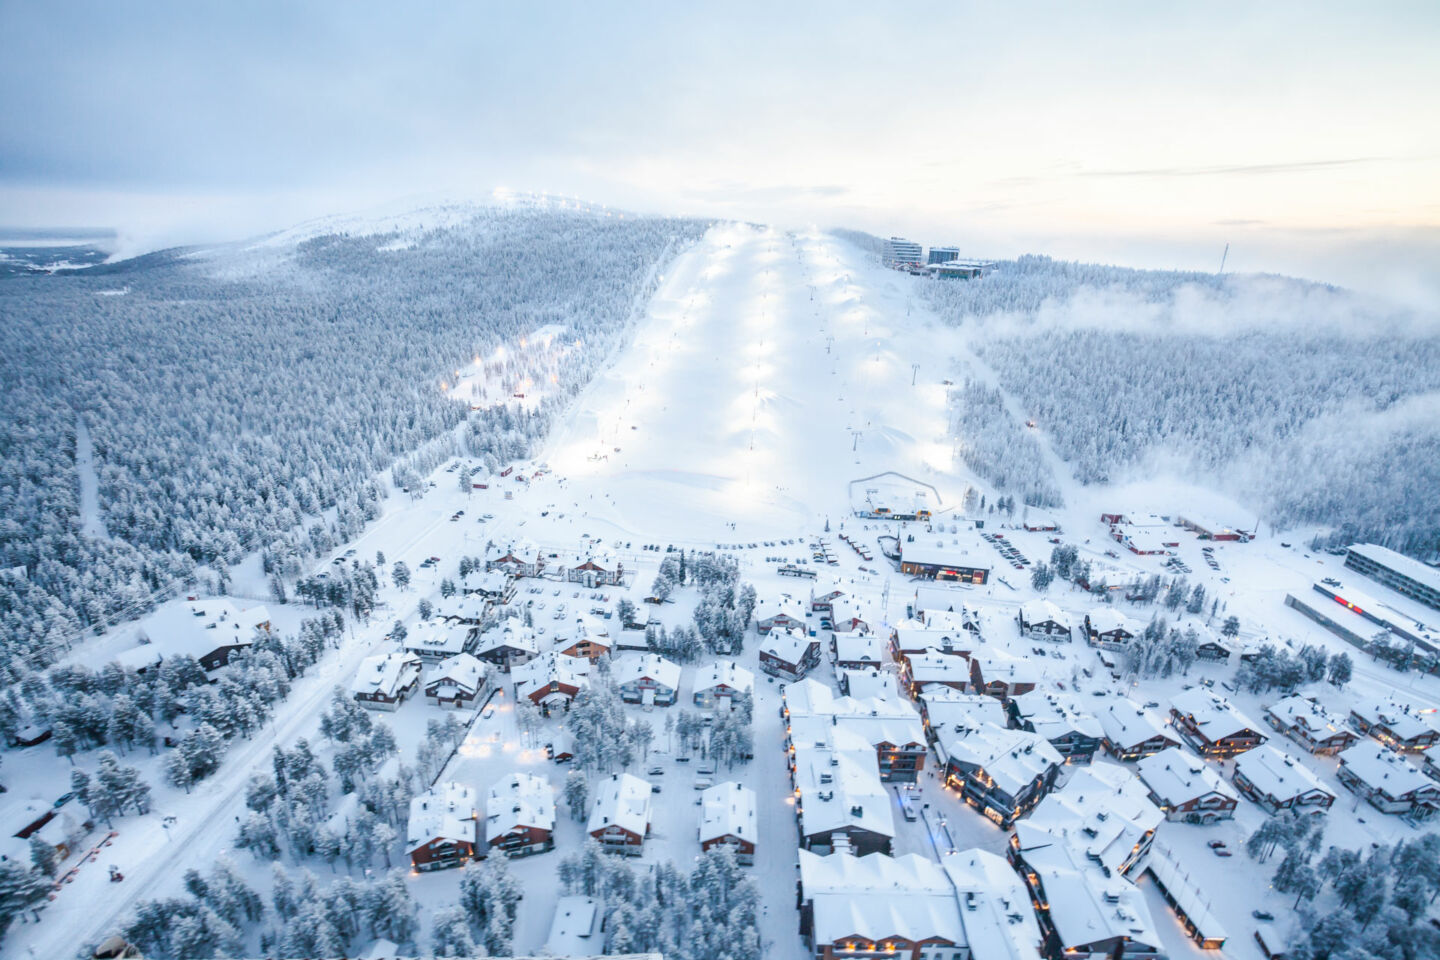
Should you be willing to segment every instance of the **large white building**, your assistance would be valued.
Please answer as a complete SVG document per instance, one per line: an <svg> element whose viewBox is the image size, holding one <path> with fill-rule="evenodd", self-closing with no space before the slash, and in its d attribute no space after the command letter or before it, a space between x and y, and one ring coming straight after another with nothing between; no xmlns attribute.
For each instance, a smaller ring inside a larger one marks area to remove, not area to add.
<svg viewBox="0 0 1440 960"><path fill-rule="evenodd" d="M898 237L891 237L883 242L882 260L888 265L893 266L911 264L920 264L924 263L923 250L921 244Z"/></svg>

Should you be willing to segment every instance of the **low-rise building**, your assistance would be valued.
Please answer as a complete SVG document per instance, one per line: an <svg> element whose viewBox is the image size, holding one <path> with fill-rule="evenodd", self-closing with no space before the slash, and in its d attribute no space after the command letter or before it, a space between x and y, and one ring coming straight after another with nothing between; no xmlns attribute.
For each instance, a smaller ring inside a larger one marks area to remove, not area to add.
<svg viewBox="0 0 1440 960"><path fill-rule="evenodd" d="M1238 796L1214 768L1198 757L1177 746L1140 759L1136 764L1137 773L1148 789L1152 800L1163 810L1168 820L1191 823L1206 824L1232 818L1238 805Z"/></svg>
<svg viewBox="0 0 1440 960"><path fill-rule="evenodd" d="M731 660L721 660L699 670L694 682L693 701L696 706L707 709L733 706L734 698L740 695L753 695L754 674Z"/></svg>
<svg viewBox="0 0 1440 960"><path fill-rule="evenodd" d="M1041 735L1070 763L1090 763L1103 742L1104 732L1099 720L1072 694L1037 689L1010 698L1007 704L1007 715L1011 726Z"/></svg>
<svg viewBox="0 0 1440 960"><path fill-rule="evenodd" d="M940 581L960 582L973 585L984 585L988 580L991 568L978 542L945 546L928 539L924 541L905 542L901 544L900 572L907 576L919 576Z"/></svg>
<svg viewBox="0 0 1440 960"><path fill-rule="evenodd" d="M580 690L588 686L589 662L582 659L563 655L552 651L516 667L511 674L516 697L524 696L539 707L546 716L555 708L567 709Z"/></svg>
<svg viewBox="0 0 1440 960"><path fill-rule="evenodd" d="M606 939L603 904L593 897L570 895L558 899L547 938L541 952L544 956L563 957L597 957L603 955Z"/></svg>
<svg viewBox="0 0 1440 960"><path fill-rule="evenodd" d="M1183 740L1204 757L1232 757L1262 744L1269 738L1261 732L1259 724L1252 720L1225 698L1217 695L1207 688L1196 687L1177 695L1172 699L1170 713L1172 724Z"/></svg>
<svg viewBox="0 0 1440 960"><path fill-rule="evenodd" d="M953 656L968 657L977 641L977 634L961 629L932 629L919 620L905 620L891 630L891 657L902 664L912 656L933 652Z"/></svg>
<svg viewBox="0 0 1440 960"><path fill-rule="evenodd" d="M486 800L486 839L490 849L499 851L510 857L518 857L553 850L556 815L555 790L547 781L537 776L523 773L513 773L490 787Z"/></svg>
<svg viewBox="0 0 1440 960"><path fill-rule="evenodd" d="M1377 809L1385 813L1402 815L1413 820L1429 819L1440 807L1440 785L1407 760L1399 753L1377 742L1363 741L1340 753L1337 777L1345 787L1365 799Z"/></svg>
<svg viewBox="0 0 1440 960"><path fill-rule="evenodd" d="M891 799L878 774L875 749L855 731L844 725L820 725L820 737L807 740L792 738L789 760L795 793L795 806L800 843L803 848L826 853L843 850L863 854L875 852L889 853L895 833Z"/></svg>
<svg viewBox="0 0 1440 960"><path fill-rule="evenodd" d="M804 606L799 600L784 599L767 607L765 616L757 619L757 631L762 637L776 630L791 630L804 633L809 631Z"/></svg>
<svg viewBox="0 0 1440 960"><path fill-rule="evenodd" d="M957 734L965 730L975 729L986 723L998 726L1009 726L1005 704L995 698L983 694L958 692L950 688L937 687L920 698L917 702L929 738L933 744L941 728L948 729Z"/></svg>
<svg viewBox="0 0 1440 960"><path fill-rule="evenodd" d="M1017 619L1021 634L1029 637L1069 643L1072 637L1073 625L1072 618L1051 601L1043 599L1036 599L1023 604L1018 608Z"/></svg>
<svg viewBox="0 0 1440 960"><path fill-rule="evenodd" d="M577 583L588 589L593 589L597 587L623 585L625 573L623 562L610 551L597 549L571 555L558 561L561 567L563 578L566 582Z"/></svg>
<svg viewBox="0 0 1440 960"><path fill-rule="evenodd" d="M1157 828L1165 815L1152 800L1146 787L1128 768L1107 764L1097 764L1076 771L1065 784L1042 799L1016 830L1032 835L1038 831L1066 841L1084 852L1087 858L1101 865L1113 875L1127 875L1149 851Z"/></svg>
<svg viewBox="0 0 1440 960"><path fill-rule="evenodd" d="M1335 797L1313 772L1299 760L1269 745L1261 745L1235 758L1233 781L1239 791L1272 814L1284 809L1308 813L1324 813L1333 804Z"/></svg>
<svg viewBox="0 0 1440 960"><path fill-rule="evenodd" d="M937 749L945 763L946 783L961 792L963 799L1003 828L1007 828L1036 805L1053 787L1063 759L1045 739L1035 734L987 724L958 734L942 728L937 731Z"/></svg>
<svg viewBox="0 0 1440 960"><path fill-rule="evenodd" d="M1019 657L998 649L974 652L969 659L971 690L982 693L1004 700L1033 691L1043 676L1039 663L1027 657Z"/></svg>
<svg viewBox="0 0 1440 960"><path fill-rule="evenodd" d="M580 657L589 660L592 664L611 653L612 645L608 631L602 622L591 616L582 615L567 626L559 629L555 635L553 649L568 656Z"/></svg>
<svg viewBox="0 0 1440 960"><path fill-rule="evenodd" d="M1144 629L1111 606L1102 606L1092 610L1085 616L1084 627L1087 642L1092 646L1114 650L1124 649Z"/></svg>
<svg viewBox="0 0 1440 960"><path fill-rule="evenodd" d="M423 871L462 866L475 855L478 842L478 816L474 788L453 782L445 782L436 785L430 792L416 796L411 800L407 832L407 849L414 869Z"/></svg>
<svg viewBox="0 0 1440 960"><path fill-rule="evenodd" d="M509 673L516 667L526 663L538 656L539 648L534 629L513 618L507 618L502 623L492 627L480 634L473 652L478 659L494 664L501 672Z"/></svg>
<svg viewBox="0 0 1440 960"><path fill-rule="evenodd" d="M835 633L832 638L832 651L835 661L835 666L840 669L861 670L878 668L886 662L884 641L881 637L866 633Z"/></svg>
<svg viewBox="0 0 1440 960"><path fill-rule="evenodd" d="M508 603L514 598L516 590L515 579L499 569L485 571L473 571L460 579L460 592L462 596L477 596L496 606Z"/></svg>
<svg viewBox="0 0 1440 960"><path fill-rule="evenodd" d="M900 682L911 698L919 698L937 687L944 687L965 693L971 685L971 662L968 658L932 651L911 655L901 661Z"/></svg>
<svg viewBox="0 0 1440 960"><path fill-rule="evenodd" d="M1104 745L1111 754L1120 760L1133 761L1171 747L1180 747L1180 741L1173 731L1154 711L1126 698L1106 698L1098 715L1104 734Z"/></svg>
<svg viewBox="0 0 1440 960"><path fill-rule="evenodd" d="M628 702L649 705L669 706L675 702L682 670L679 665L657 654L627 654L617 659L611 667L611 676L618 685L622 699Z"/></svg>
<svg viewBox="0 0 1440 960"><path fill-rule="evenodd" d="M447 622L437 620L418 624L408 632L401 642L402 649L419 657L424 663L433 664L465 652L470 644L471 628L464 625L453 625Z"/></svg>
<svg viewBox="0 0 1440 960"><path fill-rule="evenodd" d="M761 640L758 653L760 667L766 673L792 682L802 679L821 662L821 642L802 631L786 630L770 630Z"/></svg>
<svg viewBox="0 0 1440 960"><path fill-rule="evenodd" d="M726 781L706 789L700 794L701 820L697 837L703 850L708 851L715 846L729 846L740 864L749 865L754 862L758 830L757 821L756 792L736 781Z"/></svg>
<svg viewBox="0 0 1440 960"><path fill-rule="evenodd" d="M367 657L361 663L351 687L353 698L363 706L372 709L395 710L417 689L420 683L422 669L420 658L400 650L392 653Z"/></svg>
<svg viewBox="0 0 1440 960"><path fill-rule="evenodd" d="M870 744L874 752L877 771L882 781L914 783L918 780L927 755L924 727L919 714L911 704L898 698L857 698L849 696L835 697L826 685L808 679L790 685L785 689L783 714L787 722L787 744L824 741L827 727L843 726Z"/></svg>
<svg viewBox="0 0 1440 960"><path fill-rule="evenodd" d="M1432 709L1422 709L1410 704L1393 701L1386 702L1370 702L1354 706L1350 713L1351 722L1360 732L1368 735L1394 749L1404 752L1424 751L1440 740L1440 716Z"/></svg>
<svg viewBox="0 0 1440 960"><path fill-rule="evenodd" d="M469 653L462 653L436 664L424 681L424 695L427 701L435 705L458 708L468 708L481 701L488 692L489 667Z"/></svg>
<svg viewBox="0 0 1440 960"><path fill-rule="evenodd" d="M477 627L484 622L494 606L490 601L477 594L467 596L457 595L441 599L434 610L436 619L453 626Z"/></svg>
<svg viewBox="0 0 1440 960"><path fill-rule="evenodd" d="M973 848L945 858L943 866L915 853L893 858L879 853L862 856L820 856L801 849L799 885L800 932L815 960L882 957L918 960L1040 960L1042 937L1022 881L1000 856Z"/></svg>
<svg viewBox="0 0 1440 960"><path fill-rule="evenodd" d="M192 656L206 672L213 672L227 665L234 654L250 647L258 637L268 634L270 629L270 615L266 606L255 606L242 610L226 597L213 597L196 600L178 600L164 603L141 622L137 634L143 642L138 646L120 653L114 658L122 665L141 673L171 657Z"/></svg>
<svg viewBox="0 0 1440 960"><path fill-rule="evenodd" d="M587 833L601 844L604 849L637 856L643 852L643 845L650 832L652 789L649 783L629 774L617 773L593 785L590 814L587 823Z"/></svg>
<svg viewBox="0 0 1440 960"><path fill-rule="evenodd" d="M513 577L538 577L545 567L547 558L533 543L521 540L487 550L485 558L485 571L489 572L499 570Z"/></svg>
<svg viewBox="0 0 1440 960"><path fill-rule="evenodd" d="M873 668L864 670L848 669L838 669L837 680L841 693L859 699L897 699L900 695L896 689L894 676L883 670Z"/></svg>
<svg viewBox="0 0 1440 960"><path fill-rule="evenodd" d="M1355 743L1357 736L1341 718L1331 713L1313 699L1293 694L1265 708L1265 717L1272 727L1302 746L1311 754L1333 754L1341 752Z"/></svg>

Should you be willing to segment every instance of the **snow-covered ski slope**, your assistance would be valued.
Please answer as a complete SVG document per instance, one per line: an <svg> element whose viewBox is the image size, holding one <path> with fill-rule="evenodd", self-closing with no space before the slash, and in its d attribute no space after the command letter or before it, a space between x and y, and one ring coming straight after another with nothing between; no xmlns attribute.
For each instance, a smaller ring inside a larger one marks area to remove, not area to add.
<svg viewBox="0 0 1440 960"><path fill-rule="evenodd" d="M818 233L799 235L740 224L718 226L672 266L629 348L579 399L574 414L553 436L542 459L589 501L593 535L623 533L671 543L711 543L731 529L737 538L801 534L848 514L847 480L891 470L934 484L948 507L964 494L965 480L952 470L944 384L956 335L910 306L902 277L875 264L853 248Z"/></svg>

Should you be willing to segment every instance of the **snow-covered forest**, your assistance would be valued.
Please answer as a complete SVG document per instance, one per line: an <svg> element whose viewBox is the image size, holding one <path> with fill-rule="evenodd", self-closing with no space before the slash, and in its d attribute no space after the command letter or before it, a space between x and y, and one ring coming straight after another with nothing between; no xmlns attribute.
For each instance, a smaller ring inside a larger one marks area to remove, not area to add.
<svg viewBox="0 0 1440 960"><path fill-rule="evenodd" d="M224 587L226 565L257 549L292 575L306 559L354 536L377 509L376 474L465 422L469 404L451 392L455 371L477 363L516 391L533 375L547 379L543 399L523 410L494 405L471 416L463 452L502 460L526 454L561 405L589 380L624 335L627 319L653 288L661 262L701 234L701 223L546 211L477 210L459 226L395 236L320 235L291 244L167 251L84 271L12 277L0 282L0 311L6 318L0 373L6 417L0 432L0 611L5 664L22 655L31 667L44 665L83 632L142 613L165 587L191 579L204 564ZM85 536L77 471L77 425L83 421L93 439L103 537ZM558 339L575 346L564 362L533 370L516 342L546 324L564 328Z"/></svg>
<svg viewBox="0 0 1440 960"><path fill-rule="evenodd" d="M1199 478L1260 507L1266 521L1283 528L1303 524L1346 529L1353 538L1376 540L1404 550L1433 550L1440 531L1440 506L1424 492L1440 485L1440 337L1418 317L1386 310L1344 290L1295 280L1138 270L1027 257L1000 264L980 282L913 282L943 320L966 329L973 350L1044 433L1081 483L1120 482L1160 471ZM1029 437L999 407L999 396L973 384L962 387L956 428L966 463L999 486L1045 503L1043 466Z"/></svg>

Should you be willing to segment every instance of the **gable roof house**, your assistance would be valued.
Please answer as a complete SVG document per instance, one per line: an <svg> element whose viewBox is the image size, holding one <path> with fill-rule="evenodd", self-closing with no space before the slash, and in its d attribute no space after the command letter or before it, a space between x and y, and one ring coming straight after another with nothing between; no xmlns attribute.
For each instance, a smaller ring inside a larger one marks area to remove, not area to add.
<svg viewBox="0 0 1440 960"><path fill-rule="evenodd" d="M1180 741L1173 730L1154 712L1127 698L1108 699L1105 707L1098 715L1104 734L1104 745L1111 754L1120 760L1131 761L1156 753L1167 748L1180 746Z"/></svg>
<svg viewBox="0 0 1440 960"><path fill-rule="evenodd" d="M969 659L971 690L1004 700L1033 691L1044 676L1037 662L1027 657L1018 657L1001 649L974 652Z"/></svg>
<svg viewBox="0 0 1440 960"><path fill-rule="evenodd" d="M540 707L547 717L551 709L559 706L566 710L580 690L588 685L589 662L582 659L563 655L552 651L517 667L511 673L516 696L524 696Z"/></svg>
<svg viewBox="0 0 1440 960"><path fill-rule="evenodd" d="M1440 807L1440 785L1404 758L1400 753L1374 741L1363 741L1339 754L1340 765L1336 774L1342 784L1382 812L1402 815L1412 820L1429 819Z"/></svg>
<svg viewBox="0 0 1440 960"><path fill-rule="evenodd" d="M538 655L539 649L535 631L515 618L508 618L480 634L473 652L477 658L492 663L503 672L508 673L515 667L529 661Z"/></svg>
<svg viewBox="0 0 1440 960"><path fill-rule="evenodd" d="M471 644L471 629L466 626L456 626L442 621L432 621L419 624L407 633L401 644L402 649L416 655L425 663L436 663L466 651Z"/></svg>
<svg viewBox="0 0 1440 960"><path fill-rule="evenodd" d="M1260 745L1269 738L1260 731L1260 725L1238 710L1227 698L1220 697L1204 687L1196 687L1172 697L1170 715L1175 729L1188 744L1204 757L1231 757Z"/></svg>
<svg viewBox="0 0 1440 960"><path fill-rule="evenodd" d="M657 654L625 654L612 664L611 672L625 702L667 706L672 705L675 701L682 671L679 665Z"/></svg>
<svg viewBox="0 0 1440 960"><path fill-rule="evenodd" d="M904 620L891 630L891 655L894 660L903 664L909 657L933 652L948 655L968 657L978 638L978 634L964 629L931 629L918 620Z"/></svg>
<svg viewBox="0 0 1440 960"><path fill-rule="evenodd" d="M725 781L704 790L700 798L701 816L698 837L702 850L707 851L716 846L730 846L739 864L748 865L753 863L756 845L758 819L755 791L736 781Z"/></svg>
<svg viewBox="0 0 1440 960"><path fill-rule="evenodd" d="M1327 811L1336 798L1311 770L1297 759L1267 744L1246 752L1235 759L1233 782L1238 790L1272 814L1284 809L1318 814Z"/></svg>
<svg viewBox="0 0 1440 960"><path fill-rule="evenodd" d="M801 632L808 632L804 605L797 600L783 599L776 603L767 604L765 617L757 619L757 631L762 637L774 630L795 630Z"/></svg>
<svg viewBox="0 0 1440 960"><path fill-rule="evenodd" d="M794 682L802 679L820 663L821 655L820 641L800 631L774 629L761 640L758 653L760 667L765 673Z"/></svg>
<svg viewBox="0 0 1440 960"><path fill-rule="evenodd" d="M1010 726L1040 734L1070 763L1091 763L1105 736L1099 719L1089 712L1073 694L1036 689L1009 699L1007 709Z"/></svg>
<svg viewBox="0 0 1440 960"><path fill-rule="evenodd" d="M1036 734L985 724L980 727L955 733L942 728L937 733L937 749L945 763L946 784L960 790L963 799L1001 827L1007 828L1042 800L1053 787L1063 759L1045 739Z"/></svg>
<svg viewBox="0 0 1440 960"><path fill-rule="evenodd" d="M1151 800L1161 808L1168 820L1190 823L1207 824L1232 818L1238 805L1238 796L1214 768L1198 757L1178 747L1173 747L1138 760L1136 771L1149 790Z"/></svg>
<svg viewBox="0 0 1440 960"><path fill-rule="evenodd" d="M424 680L424 695L427 701L435 705L462 708L474 705L488 690L489 667L469 653L462 653L438 663Z"/></svg>
<svg viewBox="0 0 1440 960"><path fill-rule="evenodd" d="M612 645L608 631L602 622L590 615L580 615L569 626L560 628L554 638L554 649L569 656L582 657L594 663L611 653Z"/></svg>
<svg viewBox="0 0 1440 960"><path fill-rule="evenodd" d="M1352 707L1350 717L1352 724L1360 731L1401 752L1424 751L1440 740L1440 716L1434 709L1422 709L1409 704L1390 701L1380 703L1370 702Z"/></svg>
<svg viewBox="0 0 1440 960"><path fill-rule="evenodd" d="M1017 613L1017 619L1022 635L1036 638L1066 642L1070 642L1073 626L1071 618L1052 602L1044 599L1037 599L1025 603L1020 606Z"/></svg>
<svg viewBox="0 0 1440 960"><path fill-rule="evenodd" d="M832 637L831 647L837 669L867 669L879 667L885 663L885 643L879 636L859 633L834 633Z"/></svg>
<svg viewBox="0 0 1440 960"><path fill-rule="evenodd" d="M353 698L363 706L371 709L394 710L419 687L422 669L420 659L413 654L400 651L368 657L361 662L351 686Z"/></svg>
<svg viewBox="0 0 1440 960"><path fill-rule="evenodd" d="M901 663L900 684L912 698L923 697L929 690L939 687L947 687L960 692L966 692L972 682L971 663L966 657L952 656L934 650L909 656Z"/></svg>
<svg viewBox="0 0 1440 960"><path fill-rule="evenodd" d="M475 855L478 841L478 817L473 788L454 782L436 784L430 792L416 796L411 800L407 832L407 849L414 868L423 871L462 866Z"/></svg>
<svg viewBox="0 0 1440 960"><path fill-rule="evenodd" d="M1063 838L1115 875L1127 875L1149 851L1157 828L1165 818L1163 812L1150 798L1147 788L1128 768L1107 764L1098 764L1078 770L1064 785L1044 798L1024 821L1016 825L1017 832L1042 831L1053 837Z"/></svg>
<svg viewBox="0 0 1440 960"><path fill-rule="evenodd" d="M871 745L881 780L887 782L916 782L926 759L927 749L923 723L912 704L899 699L835 697L826 685L808 679L788 686L784 692L783 715L787 721L787 745L803 742L820 742L827 738L827 728L842 726Z"/></svg>
<svg viewBox="0 0 1440 960"><path fill-rule="evenodd" d="M553 834L556 820L555 790L546 780L530 774L514 773L492 785L486 799L486 840L490 848L499 850L509 857L518 857L547 851L554 848Z"/></svg>
<svg viewBox="0 0 1440 960"><path fill-rule="evenodd" d="M649 783L629 774L617 773L597 783L592 790L591 810L587 823L587 833L598 841L605 849L637 856L642 853L644 841L650 834L652 789Z"/></svg>
<svg viewBox="0 0 1440 960"><path fill-rule="evenodd" d="M696 706L704 708L717 708L723 703L732 706L735 695L753 693L754 674L731 660L720 660L698 672L694 682L693 701Z"/></svg>
<svg viewBox="0 0 1440 960"><path fill-rule="evenodd" d="M1102 606L1091 610L1085 617L1084 626L1087 642L1092 646L1115 650L1124 649L1135 636L1144 629L1111 606Z"/></svg>
<svg viewBox="0 0 1440 960"><path fill-rule="evenodd" d="M163 604L141 622L137 635L145 642L134 648L122 652L114 658L122 665L143 673L148 668L171 656L191 656L209 673L226 666L235 653L251 646L259 635L268 634L270 629L270 614L264 605L241 610L228 598L214 597L201 600L178 600Z"/></svg>
<svg viewBox="0 0 1440 960"><path fill-rule="evenodd" d="M1358 735L1339 717L1332 714L1316 701L1296 694L1285 698L1265 708L1265 717L1272 727L1302 746L1311 754L1334 754L1346 749L1355 743Z"/></svg>
<svg viewBox="0 0 1440 960"><path fill-rule="evenodd" d="M890 797L878 774L875 750L864 738L844 725L821 726L822 739L792 740L789 759L795 794L795 807L802 848L827 852L844 850L859 853L890 852L895 830Z"/></svg>
<svg viewBox="0 0 1440 960"><path fill-rule="evenodd" d="M501 547L493 547L486 552L484 569L488 572L499 570L513 577L536 577L544 570L546 563L545 556L537 546L527 541L520 540Z"/></svg>

